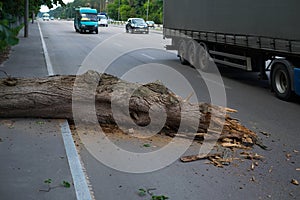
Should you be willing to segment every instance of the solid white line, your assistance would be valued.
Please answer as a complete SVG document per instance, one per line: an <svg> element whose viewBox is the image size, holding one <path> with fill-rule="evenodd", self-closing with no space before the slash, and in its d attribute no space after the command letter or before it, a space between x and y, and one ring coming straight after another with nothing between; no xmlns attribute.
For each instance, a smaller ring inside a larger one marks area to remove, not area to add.
<svg viewBox="0 0 300 200"><path fill-rule="evenodd" d="M61 125L61 130L67 156L72 176L76 194L77 200L92 200L92 199L88 185L86 180L85 177L82 166L79 159L73 139L67 120L65 120Z"/></svg>
<svg viewBox="0 0 300 200"><path fill-rule="evenodd" d="M40 34L42 45L44 53L44 55L46 63L48 74L49 76L54 75L54 72L53 67L51 63L51 62L47 49L43 36L40 26L39 22L37 22L38 24L38 26Z"/></svg>
<svg viewBox="0 0 300 200"><path fill-rule="evenodd" d="M141 55L143 55L143 56L153 60L155 60L155 58L146 54L142 53Z"/></svg>

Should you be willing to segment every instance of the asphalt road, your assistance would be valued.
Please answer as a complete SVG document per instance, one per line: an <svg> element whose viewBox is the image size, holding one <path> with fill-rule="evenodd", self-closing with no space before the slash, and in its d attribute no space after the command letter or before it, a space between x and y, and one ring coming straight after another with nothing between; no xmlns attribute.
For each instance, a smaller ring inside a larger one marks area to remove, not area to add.
<svg viewBox="0 0 300 200"><path fill-rule="evenodd" d="M130 81L144 83L158 80L168 86L177 94L185 98L194 91L197 95L193 95L191 101L219 102L231 108L237 109L239 113L232 115L240 120L242 124L258 133L263 142L271 150L265 151L256 146L253 150L266 158L250 171L251 161L239 162L223 168L217 168L202 161L190 163L182 163L177 160L164 168L156 171L137 174L119 171L105 165L98 161L84 148L80 153L92 186L96 199L131 199L150 199L149 196L141 197L137 194L138 188L157 188L152 193L165 195L173 199L246 199L297 199L300 195L299 187L290 183L292 179L300 180L300 171L295 170L300 168L300 127L298 123L300 116L300 103L299 98L292 102L285 102L275 98L271 92L267 81L258 81L256 74L229 68L220 67L224 87L212 80L210 75L203 74L188 66L181 66L174 52L168 52L164 50L164 45L169 42L162 39L162 35L152 30L149 35L141 34L126 34L124 28L111 26L100 28L99 34L82 34L76 33L71 22L61 21L40 22L40 23L54 72L58 74L74 74L81 73L89 69L95 69L99 71L109 73ZM139 140L132 142L115 139L116 143L126 149L140 149L143 144ZM224 88L226 92L225 103L224 96L212 96L213 91ZM194 144L190 151L198 146ZM264 131L268 136L259 132Z"/></svg>

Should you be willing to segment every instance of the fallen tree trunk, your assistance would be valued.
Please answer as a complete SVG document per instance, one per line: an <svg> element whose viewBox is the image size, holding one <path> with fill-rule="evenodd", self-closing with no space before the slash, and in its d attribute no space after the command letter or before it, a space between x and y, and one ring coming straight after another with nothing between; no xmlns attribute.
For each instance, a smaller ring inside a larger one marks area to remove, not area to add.
<svg viewBox="0 0 300 200"><path fill-rule="evenodd" d="M161 111L164 110L166 114L166 118L161 131L164 131L170 135L173 135L179 131L184 134L197 133L205 134L209 133L213 135L222 130L221 139L226 138L238 139L244 143L253 144L257 141L257 137L255 133L241 125L237 120L230 117L226 112L235 112L234 110L212 105L206 103L192 104L177 96L160 83L151 83L143 85L123 81L113 76L92 71L79 76L54 76L42 78L36 78L0 79L0 117L5 118L31 117L32 118L61 118L73 120L75 115L83 121L93 121L94 112L96 113L97 121L101 124L115 124L118 118L118 125L130 127L131 122L143 127L151 123L155 127L160 125L161 121ZM80 113L74 114L74 110L80 110ZM149 112L155 113L151 118ZM113 104L116 109L111 109Z"/></svg>

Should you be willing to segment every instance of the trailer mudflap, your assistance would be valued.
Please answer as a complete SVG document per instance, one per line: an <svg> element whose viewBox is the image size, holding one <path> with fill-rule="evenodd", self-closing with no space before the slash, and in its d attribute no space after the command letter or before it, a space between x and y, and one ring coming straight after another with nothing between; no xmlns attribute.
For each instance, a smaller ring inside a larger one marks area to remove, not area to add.
<svg viewBox="0 0 300 200"><path fill-rule="evenodd" d="M300 95L300 68L295 68L294 71L294 90L297 95Z"/></svg>

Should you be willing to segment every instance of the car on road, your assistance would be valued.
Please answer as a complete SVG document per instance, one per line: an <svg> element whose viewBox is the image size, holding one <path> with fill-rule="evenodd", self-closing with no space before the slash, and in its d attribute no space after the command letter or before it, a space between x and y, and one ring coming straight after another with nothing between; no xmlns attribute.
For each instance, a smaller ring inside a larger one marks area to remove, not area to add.
<svg viewBox="0 0 300 200"><path fill-rule="evenodd" d="M75 10L74 27L76 31L77 32L84 33L87 31L91 33L94 32L97 34L98 34L98 25L97 10L86 7L82 7L80 8L76 8Z"/></svg>
<svg viewBox="0 0 300 200"><path fill-rule="evenodd" d="M146 21L147 24L149 28L154 28L155 26L155 25L154 21Z"/></svg>
<svg viewBox="0 0 300 200"><path fill-rule="evenodd" d="M97 15L98 19L98 26L101 26L108 27L108 20L106 16L104 15Z"/></svg>
<svg viewBox="0 0 300 200"><path fill-rule="evenodd" d="M50 18L48 17L51 16L47 13L44 13L42 17L43 21L49 21Z"/></svg>
<svg viewBox="0 0 300 200"><path fill-rule="evenodd" d="M129 18L127 21L125 28L127 33L144 33L148 34L149 32L149 28L147 24L144 20L143 18Z"/></svg>

